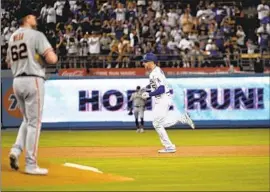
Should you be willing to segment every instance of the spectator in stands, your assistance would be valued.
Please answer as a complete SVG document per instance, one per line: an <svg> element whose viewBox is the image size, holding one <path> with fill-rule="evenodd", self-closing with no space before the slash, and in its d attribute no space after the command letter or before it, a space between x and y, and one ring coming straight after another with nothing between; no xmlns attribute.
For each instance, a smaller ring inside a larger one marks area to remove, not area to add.
<svg viewBox="0 0 270 192"><path fill-rule="evenodd" d="M137 34L137 30L136 29L132 29L134 30L130 33L129 37L130 41L130 46L133 48L139 44L139 38Z"/></svg>
<svg viewBox="0 0 270 192"><path fill-rule="evenodd" d="M189 33L188 37L190 41L194 44L198 39L198 35L197 30L193 30Z"/></svg>
<svg viewBox="0 0 270 192"><path fill-rule="evenodd" d="M94 67L94 66L97 67L98 63L97 63L99 56L97 56L101 53L100 42L100 37L101 39L100 35L95 32L91 32L93 33L89 36L88 43L89 49L89 53L91 57L90 58L91 62L91 66Z"/></svg>
<svg viewBox="0 0 270 192"><path fill-rule="evenodd" d="M258 38L258 42L260 46L260 50L261 52L266 51L270 50L269 49L270 29L270 25L262 24L260 28L258 28L257 32Z"/></svg>
<svg viewBox="0 0 270 192"><path fill-rule="evenodd" d="M204 30L200 30L200 35L199 33L198 39L200 43L200 47L203 51L204 50L208 41L209 37L206 33L206 31Z"/></svg>
<svg viewBox="0 0 270 192"><path fill-rule="evenodd" d="M189 56L191 49L192 51L193 45L193 44L189 39L187 35L185 35L181 40L178 46L178 47L180 50L181 55L182 57L183 63L183 67L189 67L190 65L189 60Z"/></svg>
<svg viewBox="0 0 270 192"><path fill-rule="evenodd" d="M179 67L180 62L176 60L179 60L179 56L178 58L179 52L177 47L179 42L175 41L175 39L171 36L170 35L167 45L168 51L170 55L174 55L171 57L170 58L171 62L172 60L172 64L173 68L175 66Z"/></svg>
<svg viewBox="0 0 270 192"><path fill-rule="evenodd" d="M180 23L182 28L183 34L184 32L187 36L192 30L194 25L193 22L194 22L193 18L190 13L190 9L188 8L186 8L184 14L182 14L180 18Z"/></svg>
<svg viewBox="0 0 270 192"><path fill-rule="evenodd" d="M224 19L221 24L221 28L223 33L224 33L224 36L225 40L230 39L230 38L232 35L232 29L229 23L229 18L224 18Z"/></svg>
<svg viewBox="0 0 270 192"><path fill-rule="evenodd" d="M56 50L57 42L57 38L54 30L50 29L52 30L49 30L48 35L48 39L54 50Z"/></svg>
<svg viewBox="0 0 270 192"><path fill-rule="evenodd" d="M203 52L205 51L201 50L200 45L200 43L196 41L194 44L193 48L190 53L191 63L191 67L201 67L203 62L205 53Z"/></svg>
<svg viewBox="0 0 270 192"><path fill-rule="evenodd" d="M81 66L86 67L87 57L89 52L88 41L88 36L89 36L87 32L80 40L79 47L79 54L82 58L80 59L81 63Z"/></svg>
<svg viewBox="0 0 270 192"><path fill-rule="evenodd" d="M72 36L73 37L70 37L67 41L67 49L69 60L69 67L76 67L77 64L76 57L78 54L78 43L77 38L76 38Z"/></svg>
<svg viewBox="0 0 270 192"><path fill-rule="evenodd" d="M115 37L114 35L114 39L113 39L111 44L110 45L110 52L107 58L107 62L108 62L107 68L112 68L112 67L114 68L117 64L117 58L119 57L118 44L119 42Z"/></svg>
<svg viewBox="0 0 270 192"><path fill-rule="evenodd" d="M63 14L62 12L63 15L62 20L65 24L66 23L71 15L70 5L69 0L66 0L63 8Z"/></svg>
<svg viewBox="0 0 270 192"><path fill-rule="evenodd" d="M246 44L247 48L247 53L250 54L254 54L256 49L257 49L257 47L251 39L249 39Z"/></svg>
<svg viewBox="0 0 270 192"><path fill-rule="evenodd" d="M139 7L142 6L140 7L145 7L146 5L146 0L137 0L137 6Z"/></svg>
<svg viewBox="0 0 270 192"><path fill-rule="evenodd" d="M127 13L126 17L128 21L134 21L136 19L137 15L137 10L134 2L129 2L127 8Z"/></svg>
<svg viewBox="0 0 270 192"><path fill-rule="evenodd" d="M121 22L125 21L126 14L126 10L123 5L124 4L119 3L118 2L117 7L114 11L116 15L116 21L123 21Z"/></svg>
<svg viewBox="0 0 270 192"><path fill-rule="evenodd" d="M156 12L161 10L162 6L162 4L160 0L153 0L152 3L152 7L151 5L152 10L154 10Z"/></svg>
<svg viewBox="0 0 270 192"><path fill-rule="evenodd" d="M179 20L179 16L176 12L176 10L177 9L173 8L171 9L170 10L168 14L167 12L168 19L168 23L170 27L175 27L177 24L178 18Z"/></svg>
<svg viewBox="0 0 270 192"><path fill-rule="evenodd" d="M62 21L63 11L64 6L65 2L63 1L57 0L54 5L54 9L56 10L56 18L57 22L61 22Z"/></svg>
<svg viewBox="0 0 270 192"><path fill-rule="evenodd" d="M1 46L1 69L7 69L8 67L8 66L5 60L7 54L8 44L9 43L4 43L3 41L3 44Z"/></svg>
<svg viewBox="0 0 270 192"><path fill-rule="evenodd" d="M237 45L241 48L245 48L245 39L246 35L244 31L243 30L242 26L238 25L237 28L236 37L237 35Z"/></svg>
<svg viewBox="0 0 270 192"><path fill-rule="evenodd" d="M152 1L148 1L147 13L147 17L149 20L153 20L155 17L155 10L153 10L152 5Z"/></svg>
<svg viewBox="0 0 270 192"><path fill-rule="evenodd" d="M217 57L218 55L218 48L212 39L209 39L208 42L208 44L207 44L205 49L207 53L210 57Z"/></svg>
<svg viewBox="0 0 270 192"><path fill-rule="evenodd" d="M60 31L58 37L57 42L56 49L59 56L60 56L59 58L61 59L61 63L63 67L68 67L66 66L67 46L67 42L63 35L62 35Z"/></svg>
<svg viewBox="0 0 270 192"><path fill-rule="evenodd" d="M261 0L261 4L259 4L257 8L258 14L258 19L259 19L261 23L266 23L267 17L269 17L269 14L270 10L268 5L267 5L265 0Z"/></svg>
<svg viewBox="0 0 270 192"><path fill-rule="evenodd" d="M103 33L103 35L100 40L101 52L102 55L106 55L109 54L110 50L110 45L112 41L108 34L107 33Z"/></svg>
<svg viewBox="0 0 270 192"><path fill-rule="evenodd" d="M47 20L46 18L47 22L47 25L49 30L55 30L56 26L56 12L53 6L49 4L47 10Z"/></svg>
<svg viewBox="0 0 270 192"><path fill-rule="evenodd" d="M45 3L40 12L40 16L39 19L41 22L41 24L46 24L47 22L47 11L48 7L46 3Z"/></svg>
<svg viewBox="0 0 270 192"><path fill-rule="evenodd" d="M167 38L167 33L165 32L163 27L160 27L159 31L157 32L155 36L156 38L156 43L159 43L160 42L162 38Z"/></svg>
<svg viewBox="0 0 270 192"><path fill-rule="evenodd" d="M74 38L81 41L86 33L98 32L102 34L102 44L100 38L100 53L108 52L109 39L108 34L115 35L115 39L110 54L112 67L117 66L116 62L127 61L127 56L119 57L119 49L122 54L133 54L134 59L140 58L134 54L143 53L150 51L157 51L162 54L167 53L177 55L173 58L177 58L179 50L174 48L176 43L183 54L184 67L188 66L190 61L192 65L199 59L190 58L189 54L191 50L198 47L187 48L198 39L202 50L205 50L209 37L217 47L217 52L225 52L225 50L232 55L237 49L245 47L245 33L250 38L249 32L239 28L235 31L236 25L242 25L240 20L234 17L243 17L241 5L238 8L235 3L231 5L225 2L219 5L218 2L200 1L196 8L187 4L184 10L181 2L177 2L153 0L148 1L144 0L130 1L120 0L122 1L109 0L101 6L100 10L95 10L96 5L94 0L67 0L63 1L59 0L55 0L53 4L48 1L44 5L37 1L29 0L29 6L35 6L40 13L40 21L39 29L46 33L47 37L52 35L51 42L57 40L57 48L58 52L64 55L65 50L69 52L68 55L72 52L74 45L71 45L70 38ZM18 6L11 1L7 1L4 8L9 11L3 11L1 20L2 24L1 28L6 42L9 39L12 28L11 22L15 23L15 28L17 28L17 22L14 18L14 12ZM268 39L269 17L269 7L264 0L258 7L258 16L262 24L266 24L266 31L264 27L260 27L256 32L259 37L259 44L266 49L267 45L263 39ZM126 35L130 45L123 49L123 42L121 38ZM78 48L77 55L85 55L80 52L87 48L82 48L80 43ZM164 56L160 58L165 58L169 56ZM121 57L121 61L116 59Z"/></svg>
<svg viewBox="0 0 270 192"><path fill-rule="evenodd" d="M14 29L12 28L10 23L7 23L7 25L4 29L3 31L4 41L5 43L9 43L8 42L11 36L14 31Z"/></svg>

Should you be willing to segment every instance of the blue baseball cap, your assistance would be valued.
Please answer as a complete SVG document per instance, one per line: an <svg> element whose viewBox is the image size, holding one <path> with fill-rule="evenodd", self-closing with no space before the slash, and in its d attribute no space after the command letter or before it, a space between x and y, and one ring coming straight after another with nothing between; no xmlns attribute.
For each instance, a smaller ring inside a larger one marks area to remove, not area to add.
<svg viewBox="0 0 270 192"><path fill-rule="evenodd" d="M155 63L157 63L158 60L156 55L152 53L148 53L144 55L142 60L140 60L144 63L147 62L151 62L151 61Z"/></svg>

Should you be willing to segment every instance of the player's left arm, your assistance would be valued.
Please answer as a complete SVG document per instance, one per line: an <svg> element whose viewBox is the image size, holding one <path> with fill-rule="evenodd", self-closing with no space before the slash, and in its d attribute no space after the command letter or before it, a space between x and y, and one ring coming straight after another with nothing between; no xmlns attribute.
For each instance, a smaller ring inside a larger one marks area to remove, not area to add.
<svg viewBox="0 0 270 192"><path fill-rule="evenodd" d="M58 58L53 49L51 45L48 40L43 33L39 32L38 32L35 38L35 46L37 53L45 59L46 63L51 64L56 64L58 60Z"/></svg>

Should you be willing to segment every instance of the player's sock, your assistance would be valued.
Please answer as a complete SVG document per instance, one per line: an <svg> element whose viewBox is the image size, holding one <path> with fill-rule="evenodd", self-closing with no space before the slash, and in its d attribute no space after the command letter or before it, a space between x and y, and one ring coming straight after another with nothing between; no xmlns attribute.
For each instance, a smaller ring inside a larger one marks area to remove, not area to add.
<svg viewBox="0 0 270 192"><path fill-rule="evenodd" d="M11 150L11 153L17 156L17 157L20 156L20 155L25 147L25 144L27 132L27 124L26 120L24 120L21 125L19 129L18 135L17 136L16 141Z"/></svg>
<svg viewBox="0 0 270 192"><path fill-rule="evenodd" d="M179 117L179 121L183 124L186 124L187 122L187 120L184 114L181 114L180 119Z"/></svg>
<svg viewBox="0 0 270 192"><path fill-rule="evenodd" d="M139 123L138 118L135 118L136 127L139 128Z"/></svg>
<svg viewBox="0 0 270 192"><path fill-rule="evenodd" d="M141 126L144 126L144 120L145 119L141 118Z"/></svg>
<svg viewBox="0 0 270 192"><path fill-rule="evenodd" d="M158 123L154 122L153 124L155 129L157 132L160 138L162 144L165 148L174 147L176 146L173 144L172 144L171 140L170 140L168 135L167 132L163 126Z"/></svg>

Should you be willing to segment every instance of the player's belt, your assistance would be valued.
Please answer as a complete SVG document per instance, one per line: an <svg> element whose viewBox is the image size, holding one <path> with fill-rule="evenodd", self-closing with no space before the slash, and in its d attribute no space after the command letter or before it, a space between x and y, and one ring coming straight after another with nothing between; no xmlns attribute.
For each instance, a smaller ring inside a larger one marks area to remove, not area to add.
<svg viewBox="0 0 270 192"><path fill-rule="evenodd" d="M29 75L25 73L23 73L16 76L17 77L36 77L41 78L45 80L45 78L37 75Z"/></svg>
<svg viewBox="0 0 270 192"><path fill-rule="evenodd" d="M137 108L141 107L145 107L143 106L133 106L135 107L139 107Z"/></svg>

